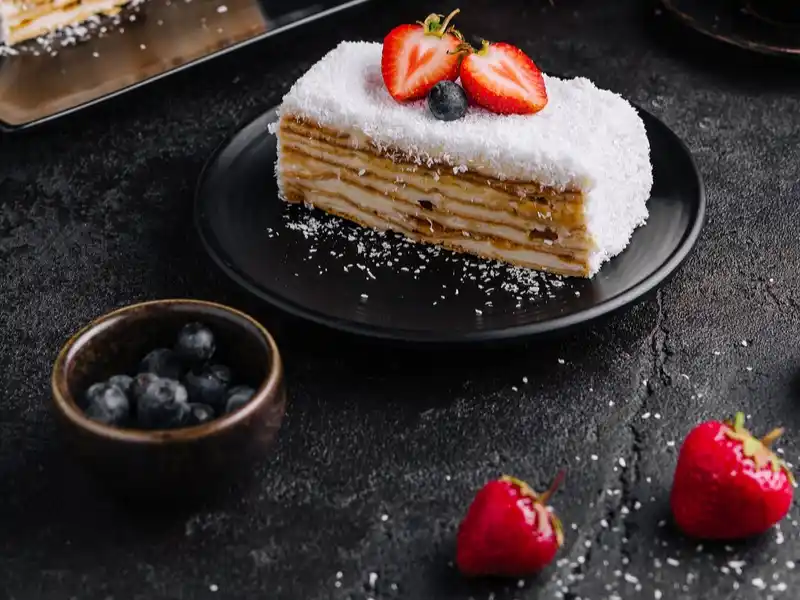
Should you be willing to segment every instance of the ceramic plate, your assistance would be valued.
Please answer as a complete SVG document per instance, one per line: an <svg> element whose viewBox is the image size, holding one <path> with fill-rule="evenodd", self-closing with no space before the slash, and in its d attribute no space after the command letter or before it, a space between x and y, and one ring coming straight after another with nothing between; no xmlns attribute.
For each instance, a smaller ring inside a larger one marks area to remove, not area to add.
<svg viewBox="0 0 800 600"><path fill-rule="evenodd" d="M132 0L121 12L113 16L92 19L83 24L18 44L11 48L0 47L0 129L9 132L36 125L92 105L252 43L334 15L362 4L368 0Z"/></svg>
<svg viewBox="0 0 800 600"><path fill-rule="evenodd" d="M205 167L197 189L195 215L197 229L211 257L237 283L265 301L295 315L340 330L379 338L416 342L470 342L508 339L549 333L582 324L633 303L662 284L679 267L694 246L704 222L705 202L703 183L687 147L660 120L640 109L651 145L655 184L648 203L650 214L647 224L635 232L628 248L610 262L591 280L545 275L410 242L393 233L380 234L303 206L287 205L278 198L275 175L276 139L266 128L277 119L274 109L251 122L220 148Z"/></svg>

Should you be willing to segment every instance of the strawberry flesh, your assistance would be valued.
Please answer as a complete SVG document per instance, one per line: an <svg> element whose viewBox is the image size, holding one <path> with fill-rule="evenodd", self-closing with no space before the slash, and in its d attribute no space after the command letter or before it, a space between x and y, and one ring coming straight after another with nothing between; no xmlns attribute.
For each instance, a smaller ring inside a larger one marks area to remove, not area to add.
<svg viewBox="0 0 800 600"><path fill-rule="evenodd" d="M538 572L552 561L563 541L563 535L560 521L542 502L550 492L539 497L524 483L508 476L485 484L476 496L459 528L457 539L457 566L462 573L469 576L496 576L519 577Z"/></svg>
<svg viewBox="0 0 800 600"><path fill-rule="evenodd" d="M699 425L690 432L681 447L670 499L675 524L688 536L696 539L723 540L742 539L763 533L786 515L792 502L794 480L786 465L769 450L768 445L753 437L743 426L743 416L738 415L734 423L711 421Z"/></svg>
<svg viewBox="0 0 800 600"><path fill-rule="evenodd" d="M533 114L539 112L546 106L548 99L544 80L541 72L532 60L521 50L507 43L492 43L484 42L481 50L468 54L462 61L460 71L461 82L470 99L476 104L496 113L505 114Z"/></svg>
<svg viewBox="0 0 800 600"><path fill-rule="evenodd" d="M408 101L424 98L436 83L444 80L455 81L458 77L462 54L461 49L462 39L459 33L447 25L457 11L454 11L442 24L440 15L430 15L423 23L397 26L385 38L383 44L381 67L384 82L391 96L398 101Z"/></svg>

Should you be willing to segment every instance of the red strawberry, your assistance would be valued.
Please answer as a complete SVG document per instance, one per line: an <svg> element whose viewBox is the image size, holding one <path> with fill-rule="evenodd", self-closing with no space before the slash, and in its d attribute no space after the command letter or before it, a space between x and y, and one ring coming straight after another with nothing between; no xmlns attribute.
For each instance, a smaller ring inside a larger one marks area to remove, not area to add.
<svg viewBox="0 0 800 600"><path fill-rule="evenodd" d="M459 32L450 26L450 22L460 10L456 9L442 22L442 15L431 14L422 22L415 24L401 25L393 29L385 38L383 43L381 69L384 81L392 97L398 101L405 101L424 98L435 84L443 80L455 81L458 77L460 61L463 55L462 46L463 38Z"/></svg>
<svg viewBox="0 0 800 600"><path fill-rule="evenodd" d="M542 73L531 59L516 47L506 43L491 43L484 41L481 49L467 54L463 59L460 69L461 83L471 100L476 104L496 113L505 114L532 114L541 111L547 104L548 98Z"/></svg>
<svg viewBox="0 0 800 600"><path fill-rule="evenodd" d="M559 518L545 505L565 476L561 471L547 491L538 495L525 483L515 478L504 476L485 485L476 496L459 528L457 539L457 566L464 575L481 576L487 575L517 577L533 574L549 564L563 543L563 531Z"/></svg>
<svg viewBox="0 0 800 600"><path fill-rule="evenodd" d="M678 527L689 537L716 540L739 539L763 533L786 515L792 502L794 479L786 464L768 448L782 433L783 429L776 429L760 440L753 437L744 427L744 415L738 412L733 423L713 421L703 423L694 428L685 439L680 451L670 499L674 519Z"/></svg>

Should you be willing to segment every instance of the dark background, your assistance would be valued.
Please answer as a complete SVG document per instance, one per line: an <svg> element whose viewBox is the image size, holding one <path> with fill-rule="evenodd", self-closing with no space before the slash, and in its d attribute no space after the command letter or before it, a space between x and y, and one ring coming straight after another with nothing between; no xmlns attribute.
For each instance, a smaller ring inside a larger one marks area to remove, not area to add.
<svg viewBox="0 0 800 600"><path fill-rule="evenodd" d="M643 304L563 339L506 348L446 350L387 347L335 335L281 317L238 292L207 259L192 228L193 185L206 158L231 132L278 102L293 81L341 39L378 39L393 26L450 6L374 3L332 23L279 37L30 132L0 138L0 598L125 598L416 599L653 598L659 589L665 598L790 598L800 581L792 561L800 559L795 507L778 530L745 544L699 546L672 531L666 502L680 440L696 422L745 410L759 434L779 424L789 428L781 446L791 463L800 453L800 282L800 71L789 63L763 60L718 47L674 26L648 2L584 0L471 0L458 24L467 32L518 43L546 71L587 76L650 110L686 140L708 185L709 220L696 250L675 279ZM137 300L184 295L226 302L251 312L273 328L285 357L291 402L279 442L256 475L255 485L226 500L178 515L136 516L95 487L64 457L49 410L48 374L58 348L72 332L100 313ZM568 534L558 564L524 583L466 583L452 568L455 529L475 491L487 480L507 471L542 489L561 465L569 469L566 483L554 501ZM375 590L368 588L372 571L378 576Z"/></svg>

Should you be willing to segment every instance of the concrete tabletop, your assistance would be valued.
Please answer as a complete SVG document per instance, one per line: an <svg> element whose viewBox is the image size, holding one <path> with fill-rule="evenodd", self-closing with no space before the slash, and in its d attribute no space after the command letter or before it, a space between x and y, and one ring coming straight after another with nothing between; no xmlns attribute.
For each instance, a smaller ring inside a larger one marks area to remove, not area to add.
<svg viewBox="0 0 800 600"><path fill-rule="evenodd" d="M0 599L182 598L487 600L685 598L723 599L795 598L800 581L800 545L796 506L778 528L757 539L735 544L699 544L678 534L670 522L668 496L681 439L699 421L746 412L753 431L788 428L778 445L790 463L800 460L800 70L790 63L758 58L714 44L678 27L648 1L474 0L462 7L461 29L492 39L507 39L523 47L545 71L586 76L648 109L677 133L692 151L708 186L708 221L699 243L681 271L651 299L563 338L508 347L440 351L384 346L335 334L289 319L238 290L206 257L192 227L193 188L204 162L217 145L240 126L277 103L293 81L341 39L378 39L393 26L450 6L374 2L331 25L287 34L33 130L0 139ZM225 302L250 312L274 331L285 357L290 401L280 438L250 484L219 503L170 514L133 515L82 474L65 454L49 409L49 369L62 342L84 323L111 309L140 300L188 296ZM555 563L536 577L518 581L465 581L453 567L456 529L477 488L506 472L542 489L562 466L568 478L552 503L565 525L566 542Z"/></svg>

